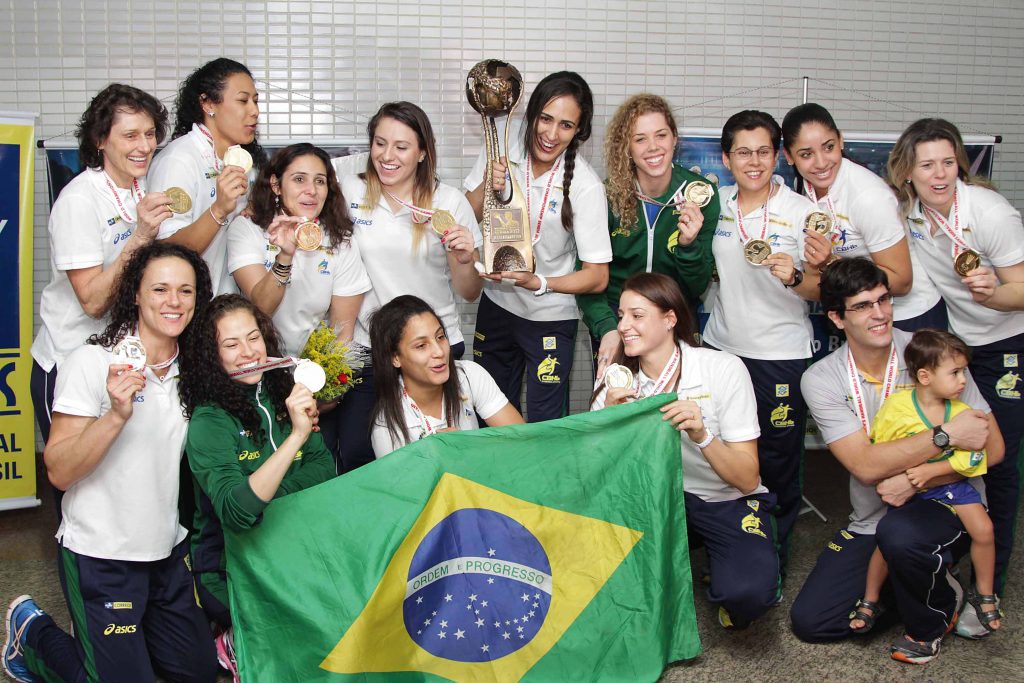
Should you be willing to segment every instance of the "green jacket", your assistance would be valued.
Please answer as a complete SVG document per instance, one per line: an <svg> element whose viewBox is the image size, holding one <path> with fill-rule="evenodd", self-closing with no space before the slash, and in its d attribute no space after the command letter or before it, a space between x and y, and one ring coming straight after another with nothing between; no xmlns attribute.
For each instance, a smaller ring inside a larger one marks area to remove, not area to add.
<svg viewBox="0 0 1024 683"><path fill-rule="evenodd" d="M688 301L693 305L708 286L714 263L711 244L720 213L720 203L717 187L712 183L714 191L711 201L701 210L705 220L696 239L689 245L682 247L676 245L678 214L674 208L666 207L659 213L653 228L653 252L648 269L648 232L643 203L639 201L636 210L636 224L628 230L622 228L618 217L609 208L609 223L613 256L609 271L609 283L605 293L580 295L576 297L584 321L593 337L598 340L606 333L616 328L618 321L616 310L624 281L634 274L647 271L667 274L674 278ZM681 185L694 181L708 182L705 178L674 164L668 191L655 199L666 203Z"/></svg>
<svg viewBox="0 0 1024 683"><path fill-rule="evenodd" d="M292 431L288 416L277 417L269 397L260 384L252 388L252 398L261 417L262 434L256 436L244 429L238 419L219 406L206 404L197 407L189 423L186 445L187 458L194 477L196 497L195 532L191 541L193 572L207 590L227 605L223 526L235 530L244 530L257 525L267 504L254 493L247 478L259 468ZM334 460L318 432L312 432L282 480L274 498L293 493L331 479L336 475Z"/></svg>

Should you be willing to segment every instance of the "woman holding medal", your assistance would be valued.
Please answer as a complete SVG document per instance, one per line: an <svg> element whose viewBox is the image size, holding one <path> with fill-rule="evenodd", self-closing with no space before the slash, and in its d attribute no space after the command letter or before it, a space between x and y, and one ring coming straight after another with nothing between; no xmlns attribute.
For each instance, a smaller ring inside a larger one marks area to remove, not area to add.
<svg viewBox="0 0 1024 683"><path fill-rule="evenodd" d="M696 326L675 279L660 273L640 273L625 281L619 303L617 330L623 341L625 364L609 366L602 381L598 381L592 410L664 393L677 392L677 399L661 408L665 419L681 432L682 468L687 521L690 532L702 538L707 548L711 579L707 597L719 607L719 620L723 627L744 627L779 601L779 562L770 515L776 497L760 482L757 441L760 431L756 416L754 390L744 364L732 354L694 346Z"/></svg>
<svg viewBox="0 0 1024 683"><path fill-rule="evenodd" d="M812 332L806 300L817 298L818 271L801 267L807 218L815 209L811 201L788 188L772 173L776 166L781 139L780 125L767 113L749 110L734 114L724 125L721 142L723 162L736 179L736 185L720 188L723 209L712 247L720 281L709 289L710 317L703 333L706 345L735 354L745 363L754 384L761 435L759 442L760 472L766 486L777 496L778 504L774 511L783 569L787 556L790 531L801 506L800 462L802 458L806 407L800 392L800 378L811 355Z"/></svg>
<svg viewBox="0 0 1024 683"><path fill-rule="evenodd" d="M530 97L522 127L524 136L511 145L507 158L493 164L492 178L484 178L488 155L484 149L463 184L478 219L482 216L485 190L504 196L507 172L512 174L525 196L537 272L505 272L481 275L490 281L479 305L473 351L482 366L489 372L518 411L524 371L527 379L527 417L532 423L561 417L567 413L569 385L578 320L574 295L604 292L608 282L608 263L613 259L607 224L607 200L599 177L577 151L592 133L593 97L589 86L579 74L567 71L552 73L540 81ZM577 258L583 266L576 270Z"/></svg>
<svg viewBox="0 0 1024 683"><path fill-rule="evenodd" d="M50 241L51 279L43 291L40 302L41 327L32 345L31 395L44 444L49 439L51 412L57 369L68 354L82 345L86 339L102 330L108 318L110 291L134 252L155 239L162 222L172 216L166 195L156 192L146 193L146 175L157 146L164 138L167 130L167 111L157 99L135 87L112 83L94 97L78 122L79 157L85 169L64 187L50 211L48 229Z"/></svg>
<svg viewBox="0 0 1024 683"><path fill-rule="evenodd" d="M478 298L482 284L474 266L482 239L470 205L457 189L438 182L436 143L429 119L420 107L408 102L394 102L383 105L367 124L370 152L365 173L343 177L341 190L350 203L350 215L355 225L354 238L373 288L364 297L353 340L369 357L369 315L396 296L411 293L425 300L441 319L454 356L460 358L464 348L456 296L469 302ZM325 437L334 452L340 451L342 471L351 470L374 459L370 438L371 417L375 400L372 362L367 362L361 372L362 381L351 389L339 406L338 434L333 436L329 425L325 425ZM332 445L332 438L341 443L339 448Z"/></svg>
<svg viewBox="0 0 1024 683"><path fill-rule="evenodd" d="M899 213L895 196L884 180L868 169L843 156L843 137L830 113L819 104L805 103L791 109L783 119L782 126L785 159L797 172L797 189L819 207L806 227L803 260L818 271L840 257L868 256L888 275L891 293L898 297L894 303L894 313L901 329L914 330L923 327L945 329L947 325L945 309L934 286L909 252L904 225Z"/></svg>
<svg viewBox="0 0 1024 683"><path fill-rule="evenodd" d="M259 113L258 95L251 73L244 65L226 58L218 58L198 68L183 81L177 97L177 117L172 140L154 161L148 180L152 189L166 192L171 199L174 216L161 225L159 239L169 239L201 253L209 266L215 293L237 291L227 268L227 239L225 227L246 205L249 187L248 173L254 163L262 165L264 154L256 138Z"/></svg>
<svg viewBox="0 0 1024 683"><path fill-rule="evenodd" d="M960 133L954 125L942 119L922 119L908 126L895 144L888 163L889 183L894 187L911 236L911 247L946 302L951 330L971 347L970 371L1002 431L1006 447L1004 460L984 475L989 508L996 535L996 592L1001 594L1013 538L1013 528L1019 501L1018 455L1024 423L1024 402L1021 398L1021 359L1024 355L1024 230L1020 214L1005 198L970 176L968 159Z"/></svg>
<svg viewBox="0 0 1024 683"><path fill-rule="evenodd" d="M266 363L269 357L280 357L285 348L270 319L258 306L238 294L217 296L197 323L193 343L183 350L181 393L189 424L185 450L196 482L196 517L191 549L197 591L204 613L218 626L217 649L223 665L234 672L230 655L232 618L228 606L224 546L224 528L242 532L258 524L270 501L313 486L336 476L334 460L317 431L317 407L312 391L287 372L270 370L233 379L231 373Z"/></svg>
<svg viewBox="0 0 1024 683"><path fill-rule="evenodd" d="M370 329L377 395L372 434L374 453L378 459L411 442L439 432L478 429L477 415L492 427L523 423L523 418L510 404L489 374L475 362L456 360L452 355L444 326L427 303L415 296L402 295L387 303L372 316Z"/></svg>
<svg viewBox="0 0 1024 683"><path fill-rule="evenodd" d="M209 627L195 599L186 532L178 517L179 464L187 425L178 391L178 346L196 332L190 322L207 304L212 294L208 271L200 255L177 245L158 242L139 248L126 263L111 295L110 324L64 360L58 377L51 434L43 457L51 483L65 492L62 502L63 517L57 536L60 542L60 577L74 629L73 637L63 631L27 595L16 599L9 608L4 667L19 680L108 681L155 681L155 671L168 681L214 681L217 663Z"/></svg>
<svg viewBox="0 0 1024 683"><path fill-rule="evenodd" d="M601 377L607 364L621 354L621 338L616 329L618 298L625 278L639 272L662 272L676 279L693 308L710 281L713 265L711 245L720 210L717 189L703 177L672 163L679 137L676 122L668 103L661 97L650 94L639 94L629 98L619 107L609 123L604 144L608 177L606 183L609 205L608 217L613 258L609 268L609 283L605 293L577 295L577 302L590 332L597 359L596 376Z"/></svg>

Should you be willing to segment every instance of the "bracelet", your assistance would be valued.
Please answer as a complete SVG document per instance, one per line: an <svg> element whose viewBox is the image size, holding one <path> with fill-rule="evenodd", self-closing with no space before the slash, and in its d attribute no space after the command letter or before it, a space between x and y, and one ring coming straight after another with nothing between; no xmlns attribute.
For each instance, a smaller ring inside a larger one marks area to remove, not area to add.
<svg viewBox="0 0 1024 683"><path fill-rule="evenodd" d="M214 221L220 226L222 227L228 224L228 220L226 216L224 220L219 220L213 211L212 204L209 208L209 212Z"/></svg>
<svg viewBox="0 0 1024 683"><path fill-rule="evenodd" d="M715 438L715 435L708 430L706 430L706 436L704 440L696 444L696 447L701 450L707 448L712 442Z"/></svg>
<svg viewBox="0 0 1024 683"><path fill-rule="evenodd" d="M271 273L273 277L277 283L279 287L285 287L291 284L292 280L291 275L283 276L279 275L277 272L272 270Z"/></svg>
<svg viewBox="0 0 1024 683"><path fill-rule="evenodd" d="M534 273L540 282L539 288L533 293L535 297L539 297L552 291L549 287L546 277L538 273Z"/></svg>

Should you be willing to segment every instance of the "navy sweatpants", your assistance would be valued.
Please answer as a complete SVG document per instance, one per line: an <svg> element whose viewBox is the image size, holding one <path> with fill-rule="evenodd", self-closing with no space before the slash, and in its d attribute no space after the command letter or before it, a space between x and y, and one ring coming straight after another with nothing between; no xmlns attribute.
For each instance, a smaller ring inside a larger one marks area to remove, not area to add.
<svg viewBox="0 0 1024 683"><path fill-rule="evenodd" d="M929 328L941 330L945 331L949 329L948 313L944 301L940 299L938 303L923 314L910 318L898 321L894 320L892 326L903 331L913 333L920 329Z"/></svg>
<svg viewBox="0 0 1024 683"><path fill-rule="evenodd" d="M121 683L144 683L154 680L156 671L167 681L214 682L218 669L212 634L195 597L191 572L188 565L188 543L186 539L178 544L167 558L149 563L99 559L75 553L62 547L60 579L74 627L74 638L61 630L48 615L38 617L31 623L26 636L26 656L29 667L45 681Z"/></svg>
<svg viewBox="0 0 1024 683"><path fill-rule="evenodd" d="M1020 495L1019 454L1024 426L1024 383L1022 379L1024 364L1024 334L986 345L972 347L972 358L969 366L973 379L991 408L1005 442L1005 453L1003 462L990 468L984 477L990 516L994 525L996 549L995 591L1002 594L1011 553Z"/></svg>
<svg viewBox="0 0 1024 683"><path fill-rule="evenodd" d="M955 592L946 579L946 567L969 549L970 539L958 517L947 507L937 502L916 497L902 507L891 509L879 523L875 535L851 533L841 529L826 545L792 605L790 617L794 634L806 642L825 642L845 638L852 634L849 624L850 614L864 593L869 560L877 544L889 565L889 576L881 598L892 609L883 619L901 618L908 636L925 642L940 637L948 628L956 607Z"/></svg>
<svg viewBox="0 0 1024 683"><path fill-rule="evenodd" d="M780 586L779 563L774 534L774 521L771 513L774 497L771 493L722 502L707 502L690 493L684 493L688 530L692 542L702 540L707 550L711 582L707 592L710 602L725 608L736 626L747 625L778 602Z"/></svg>
<svg viewBox="0 0 1024 683"><path fill-rule="evenodd" d="M561 321L532 321L514 315L491 301L485 292L481 297L477 317L474 345L474 360L488 371L511 404L519 411L524 371L527 384L526 395L528 421L532 423L564 417L568 410L569 382L574 356L574 346L578 323L576 319Z"/></svg>

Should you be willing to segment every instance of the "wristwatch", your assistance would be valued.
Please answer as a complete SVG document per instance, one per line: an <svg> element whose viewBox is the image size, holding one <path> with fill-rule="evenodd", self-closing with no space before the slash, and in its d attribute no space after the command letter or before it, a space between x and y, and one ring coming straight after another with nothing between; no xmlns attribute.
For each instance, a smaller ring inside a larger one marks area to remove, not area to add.
<svg viewBox="0 0 1024 683"><path fill-rule="evenodd" d="M941 425L938 425L933 428L933 433L932 440L934 445L941 450L945 450L949 448L950 444L950 436L943 430Z"/></svg>
<svg viewBox="0 0 1024 683"><path fill-rule="evenodd" d="M802 283L803 279L803 272L798 269L794 269L793 281L789 284L783 283L785 287L790 288L794 288L798 286Z"/></svg>

